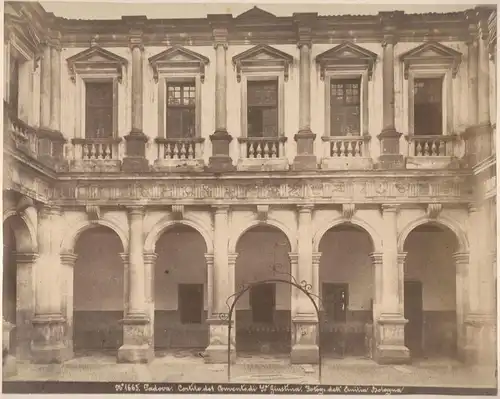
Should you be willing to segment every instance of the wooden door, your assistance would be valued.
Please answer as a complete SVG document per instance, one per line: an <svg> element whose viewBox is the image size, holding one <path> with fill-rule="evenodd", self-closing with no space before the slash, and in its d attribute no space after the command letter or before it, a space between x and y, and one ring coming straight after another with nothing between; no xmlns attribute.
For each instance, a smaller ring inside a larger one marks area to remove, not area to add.
<svg viewBox="0 0 500 399"><path fill-rule="evenodd" d="M408 322L405 327L405 344L410 351L412 357L417 357L422 356L423 328L423 307L422 284L420 281L405 281L404 286L404 315Z"/></svg>

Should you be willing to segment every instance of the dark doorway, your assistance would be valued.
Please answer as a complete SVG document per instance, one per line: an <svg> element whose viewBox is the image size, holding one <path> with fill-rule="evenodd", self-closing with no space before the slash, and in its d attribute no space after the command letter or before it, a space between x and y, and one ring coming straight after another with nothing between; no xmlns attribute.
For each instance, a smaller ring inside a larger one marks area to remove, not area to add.
<svg viewBox="0 0 500 399"><path fill-rule="evenodd" d="M178 300L180 315L180 320L182 324L201 324L203 317L203 307L204 303L203 290L203 284L179 284L178 289L178 293L179 297Z"/></svg>
<svg viewBox="0 0 500 399"><path fill-rule="evenodd" d="M270 324L274 322L275 299L276 295L275 284L268 284L257 285L251 288L250 293L250 300L252 312L252 317L253 323L263 323Z"/></svg>
<svg viewBox="0 0 500 399"><path fill-rule="evenodd" d="M408 322L405 327L405 344L410 351L411 357L413 358L422 356L423 320L423 300L422 283L419 281L404 281L404 315Z"/></svg>

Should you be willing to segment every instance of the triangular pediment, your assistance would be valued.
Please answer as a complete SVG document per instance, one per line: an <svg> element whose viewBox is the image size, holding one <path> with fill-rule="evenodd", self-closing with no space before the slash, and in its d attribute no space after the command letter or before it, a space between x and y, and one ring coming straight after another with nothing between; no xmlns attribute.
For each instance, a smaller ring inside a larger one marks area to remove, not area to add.
<svg viewBox="0 0 500 399"><path fill-rule="evenodd" d="M239 20L250 20L269 19L273 19L277 17L273 14L264 10L263 10L256 6L254 6L254 7L237 16L236 19Z"/></svg>
<svg viewBox="0 0 500 399"><path fill-rule="evenodd" d="M355 44L350 42L345 42L316 56L316 63L321 67L321 78L324 78L325 69L329 66L334 65L349 65L366 66L368 72L369 78L371 78L373 67L377 59L377 54Z"/></svg>
<svg viewBox="0 0 500 399"><path fill-rule="evenodd" d="M233 57L232 61L237 71L237 78L240 82L242 67L251 66L279 65L284 68L285 80L288 78L288 73L289 65L293 63L293 56L290 55L282 51L268 45L261 44L251 48Z"/></svg>
<svg viewBox="0 0 500 399"><path fill-rule="evenodd" d="M91 70L99 71L104 68L108 70L109 69L115 70L118 76L119 80L121 80L122 73L122 69L127 63L126 59L115 54L98 46L93 46L68 58L67 62L71 77L74 82L75 78L75 75L80 72Z"/></svg>
<svg viewBox="0 0 500 399"><path fill-rule="evenodd" d="M171 67L187 67L196 68L201 75L202 82L204 78L205 65L209 65L209 59L206 57L198 53L181 46L174 46L160 53L149 58L149 62L153 69L154 77L155 81L158 81L159 69Z"/></svg>
<svg viewBox="0 0 500 399"><path fill-rule="evenodd" d="M405 78L408 78L408 71L411 66L426 63L446 64L453 70L453 76L456 76L462 57L461 53L451 48L434 41L428 41L406 52L400 56L401 63L403 62L405 69Z"/></svg>

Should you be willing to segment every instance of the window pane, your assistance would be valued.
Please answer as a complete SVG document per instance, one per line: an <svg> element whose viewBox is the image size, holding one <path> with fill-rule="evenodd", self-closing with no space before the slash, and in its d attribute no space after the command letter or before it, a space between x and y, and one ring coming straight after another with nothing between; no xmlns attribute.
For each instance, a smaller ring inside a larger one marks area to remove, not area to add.
<svg viewBox="0 0 500 399"><path fill-rule="evenodd" d="M331 108L330 135L360 135L360 105L361 99L360 95L361 79L346 79L344 80L332 79L330 89L330 104Z"/></svg>
<svg viewBox="0 0 500 399"><path fill-rule="evenodd" d="M202 317L204 309L203 284L178 284L178 306L180 313L180 319L182 324L198 324L202 323Z"/></svg>
<svg viewBox="0 0 500 399"><path fill-rule="evenodd" d="M113 82L86 82L86 113L85 117L86 135L87 138L99 138L112 137L113 133Z"/></svg>
<svg viewBox="0 0 500 399"><path fill-rule="evenodd" d="M247 88L247 104L249 107L254 106L278 106L278 86L277 81L249 81Z"/></svg>
<svg viewBox="0 0 500 399"><path fill-rule="evenodd" d="M442 134L442 78L420 78L414 80L414 133L417 135L437 135Z"/></svg>
<svg viewBox="0 0 500 399"><path fill-rule="evenodd" d="M259 107L248 107L248 113L247 111L248 119L247 124L248 134L247 132L248 137L263 137L263 124L264 126L263 117L263 109Z"/></svg>
<svg viewBox="0 0 500 399"><path fill-rule="evenodd" d="M168 107L167 110L167 129L166 136L169 138L191 138L195 137L196 130L195 127L196 120L195 117L195 108L175 107Z"/></svg>
<svg viewBox="0 0 500 399"><path fill-rule="evenodd" d="M167 106L195 106L196 100L196 92L194 83L167 83Z"/></svg>

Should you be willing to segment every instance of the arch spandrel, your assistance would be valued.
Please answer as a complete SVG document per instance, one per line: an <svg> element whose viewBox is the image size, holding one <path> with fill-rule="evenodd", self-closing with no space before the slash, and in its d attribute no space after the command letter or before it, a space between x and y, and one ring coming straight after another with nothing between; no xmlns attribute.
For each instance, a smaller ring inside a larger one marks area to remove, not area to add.
<svg viewBox="0 0 500 399"><path fill-rule="evenodd" d="M278 231L285 235L292 252L296 252L297 248L297 239L287 227L283 224L275 220L269 220L265 221L266 222L256 220L248 223L241 227L237 229L231 230L235 233L231 234L229 245L229 252L235 253L238 243L245 233L258 226L266 226Z"/></svg>
<svg viewBox="0 0 500 399"><path fill-rule="evenodd" d="M106 227L110 229L117 234L120 239L123 248L123 252L128 252L128 234L119 226L115 223L108 220L103 219L91 222L86 220L80 222L75 225L69 227L65 232L61 245L61 252L64 253L65 252L70 253L74 252L75 246L78 239L84 232L93 228L100 226Z"/></svg>

